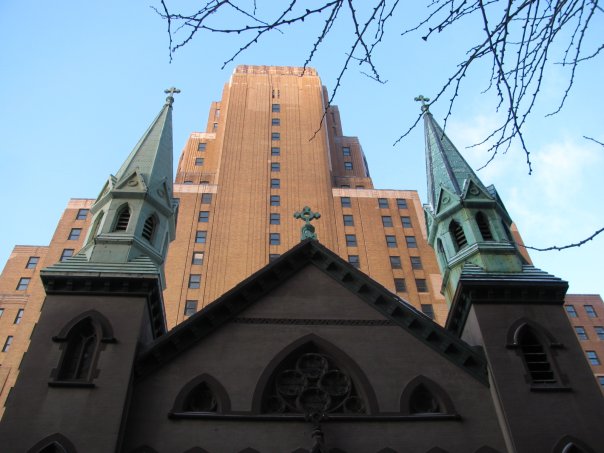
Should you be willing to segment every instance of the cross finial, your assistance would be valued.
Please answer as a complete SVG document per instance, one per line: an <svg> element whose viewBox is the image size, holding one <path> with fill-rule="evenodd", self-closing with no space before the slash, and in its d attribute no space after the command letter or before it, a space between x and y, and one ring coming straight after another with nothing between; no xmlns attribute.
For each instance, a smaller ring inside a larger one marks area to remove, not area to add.
<svg viewBox="0 0 604 453"><path fill-rule="evenodd" d="M174 101L173 94L182 92L181 91L181 90L174 87L170 87L170 88L163 91L167 94L168 94L168 97L166 99L166 104L171 105Z"/></svg>
<svg viewBox="0 0 604 453"><path fill-rule="evenodd" d="M421 102L422 103L421 108L422 112L426 112L429 110L429 106L428 102L430 101L430 98L427 98L422 95L420 95L416 97L413 99L417 102Z"/></svg>
<svg viewBox="0 0 604 453"><path fill-rule="evenodd" d="M317 212L312 212L311 207L305 206L301 212L294 212L294 218L304 220L305 222L301 229L301 242L308 238L313 239L317 239L317 235L315 233L315 228L310 222L314 219L318 219L322 216Z"/></svg>

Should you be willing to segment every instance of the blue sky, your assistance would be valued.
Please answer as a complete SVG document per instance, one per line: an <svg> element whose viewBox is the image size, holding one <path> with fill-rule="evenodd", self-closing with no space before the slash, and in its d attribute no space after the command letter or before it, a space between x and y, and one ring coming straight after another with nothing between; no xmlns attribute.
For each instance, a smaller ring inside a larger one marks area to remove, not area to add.
<svg viewBox="0 0 604 453"><path fill-rule="evenodd" d="M15 244L48 245L60 216L70 197L94 198L110 173L114 174L164 102L164 89L173 85L181 89L174 106L174 146L176 159L191 132L204 129L211 100L220 100L222 88L236 64L301 65L305 61L313 38L310 28L292 28L268 38L221 70L222 63L240 46L239 36L202 35L176 54L170 64L165 23L150 8L154 1L125 2L114 0L99 2L7 0L0 3L0 79L4 91L0 114L0 175L3 185L0 195L4 213L0 229L0 264L5 262ZM543 89L543 99L526 130L526 138L533 156L534 173L529 177L523 154L516 146L477 174L487 184L495 184L528 245L541 247L579 241L604 225L600 196L603 190L604 148L582 138L583 134L602 141L603 70L602 59L589 61L578 75L576 86L561 115L545 119L564 87L564 68L550 67ZM394 148L393 143L415 119L419 110L413 98L420 93L432 97L462 56L466 44L474 37L471 26L424 42L419 35L400 37L400 31L413 24L407 20L424 14L415 1L414 9L398 16L389 24L383 45L375 52L375 61L386 84L375 83L352 66L334 103L340 107L345 134L358 136L365 151L376 189L416 189L425 201L425 175L423 133L420 127ZM483 68L470 73L446 131L475 169L489 158L481 148L465 149L489 132L498 117L488 94L480 94L485 85ZM584 247L562 252L531 252L535 265L569 281L571 293L604 293L604 285L599 267L604 251L604 234ZM342 22L312 63L330 91L333 87L351 37ZM435 118L441 123L448 106L442 104L431 107ZM601 31L604 27L601 16L597 25Z"/></svg>

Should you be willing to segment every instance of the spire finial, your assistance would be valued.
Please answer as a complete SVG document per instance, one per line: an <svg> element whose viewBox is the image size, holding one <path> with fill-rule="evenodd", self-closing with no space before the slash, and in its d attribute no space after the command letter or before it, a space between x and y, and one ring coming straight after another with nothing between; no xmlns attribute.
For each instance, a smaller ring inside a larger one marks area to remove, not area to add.
<svg viewBox="0 0 604 453"><path fill-rule="evenodd" d="M309 223L314 219L319 219L321 215L317 212L312 212L311 207L305 206L301 212L294 212L294 218L304 220L305 222L301 229L301 241L302 241L308 238L313 239L317 239L317 235L315 233L315 227Z"/></svg>
<svg viewBox="0 0 604 453"><path fill-rule="evenodd" d="M174 87L170 87L170 88L163 91L167 94L169 94L167 98L166 99L166 104L171 105L174 101L174 99L173 94L182 92L181 91L181 90Z"/></svg>
<svg viewBox="0 0 604 453"><path fill-rule="evenodd" d="M416 102L420 102L422 103L421 108L422 112L427 112L429 109L429 104L427 104L430 100L430 98L427 98L420 94L420 95L414 98L414 99Z"/></svg>

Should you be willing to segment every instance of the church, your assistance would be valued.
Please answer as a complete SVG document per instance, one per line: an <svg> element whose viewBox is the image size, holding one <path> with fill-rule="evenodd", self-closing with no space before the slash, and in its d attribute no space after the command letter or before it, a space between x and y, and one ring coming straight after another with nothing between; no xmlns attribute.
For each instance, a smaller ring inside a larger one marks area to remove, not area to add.
<svg viewBox="0 0 604 453"><path fill-rule="evenodd" d="M163 296L166 279L163 264L175 235L179 210L172 182L172 111L176 89L170 89L161 111L114 176L110 176L90 210L92 225L79 252L40 271L46 296L0 426L0 444L6 452L49 453L224 453L546 453L604 453L604 400L563 307L568 283L531 265L519 251L511 230L512 220L496 190L478 178L423 104L428 192L425 214L428 242L434 249L442 277L442 291L450 308L445 327L321 243L322 217L309 208L298 207L300 241L176 326L168 330Z"/></svg>

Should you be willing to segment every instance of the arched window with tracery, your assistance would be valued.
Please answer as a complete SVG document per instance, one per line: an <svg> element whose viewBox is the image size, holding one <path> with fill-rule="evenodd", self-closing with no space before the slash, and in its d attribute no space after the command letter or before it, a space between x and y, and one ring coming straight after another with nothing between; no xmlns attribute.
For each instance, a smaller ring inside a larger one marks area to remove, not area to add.
<svg viewBox="0 0 604 453"><path fill-rule="evenodd" d="M59 334L53 337L53 341L61 343L62 355L58 366L52 373L53 380L48 385L65 385L88 386L92 385L92 380L97 376L98 372L95 367L100 351L104 347L103 343L110 343L115 342L112 329L107 319L95 310L90 310L75 318L63 328Z"/></svg>
<svg viewBox="0 0 604 453"><path fill-rule="evenodd" d="M350 367L345 366L343 362L331 352L310 341L296 348L284 357L273 370L262 394L260 412L271 414L366 414L370 412L369 404L362 392L357 376L352 373ZM361 370L356 370L358 375Z"/></svg>
<svg viewBox="0 0 604 453"><path fill-rule="evenodd" d="M449 227L449 231L451 235L456 252L467 245L467 240L465 234L461 225L455 220L451 220Z"/></svg>
<svg viewBox="0 0 604 453"><path fill-rule="evenodd" d="M555 372L549 359L547 351L537 332L525 323L518 331L516 335L516 340L519 347L527 370L530 376L532 383L537 384L553 384L557 382Z"/></svg>
<svg viewBox="0 0 604 453"><path fill-rule="evenodd" d="M483 240L485 241L489 241L493 240L493 236L487 218L483 212L480 211L476 213L475 218L477 225Z"/></svg>
<svg viewBox="0 0 604 453"><path fill-rule="evenodd" d="M120 208L116 217L116 222L113 231L126 231L129 223L130 217L130 207L126 204Z"/></svg>
<svg viewBox="0 0 604 453"><path fill-rule="evenodd" d="M142 237L151 243L153 240L156 228L158 221L155 215L150 215L145 221L143 226Z"/></svg>
<svg viewBox="0 0 604 453"><path fill-rule="evenodd" d="M58 374L58 380L89 380L90 373L99 343L99 335L95 327L90 318L85 318L72 328L67 337L67 344Z"/></svg>

